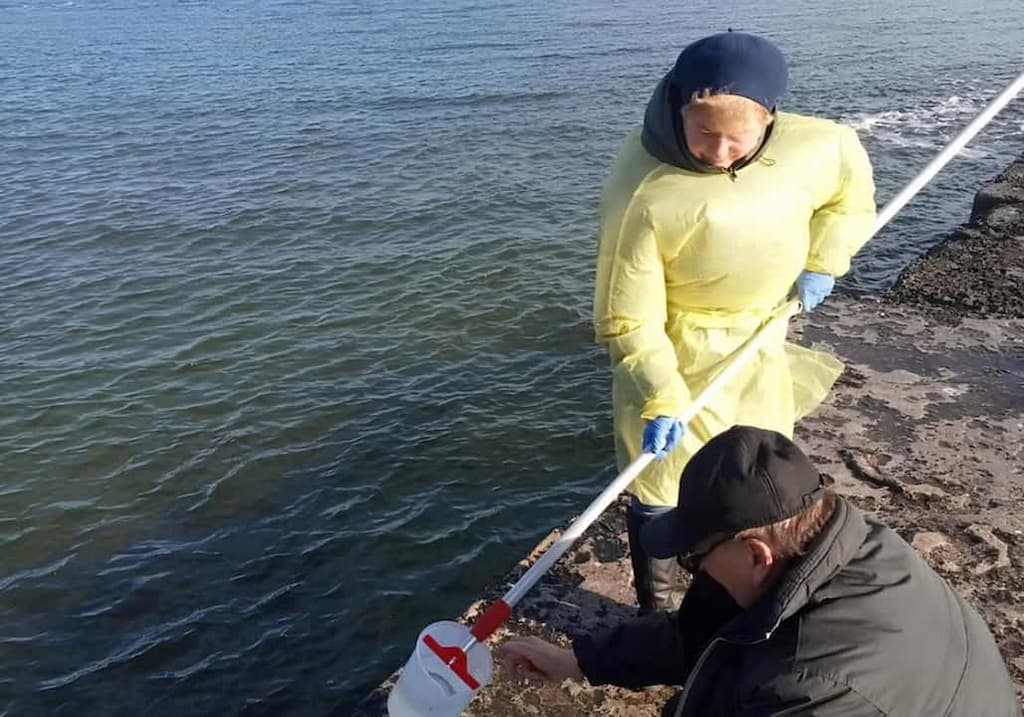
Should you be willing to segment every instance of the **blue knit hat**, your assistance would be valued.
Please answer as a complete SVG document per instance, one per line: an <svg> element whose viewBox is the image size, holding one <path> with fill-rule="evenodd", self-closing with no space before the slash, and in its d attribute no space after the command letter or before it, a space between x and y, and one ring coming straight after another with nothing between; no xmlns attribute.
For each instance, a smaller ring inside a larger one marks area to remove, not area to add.
<svg viewBox="0 0 1024 717"><path fill-rule="evenodd" d="M730 31L706 37L686 47L679 56L670 74L672 85L679 91L683 104L688 103L696 92L709 89L714 93L724 93L745 97L760 104L770 111L774 111L787 86L788 72L786 62L780 50L768 40L751 34Z"/></svg>

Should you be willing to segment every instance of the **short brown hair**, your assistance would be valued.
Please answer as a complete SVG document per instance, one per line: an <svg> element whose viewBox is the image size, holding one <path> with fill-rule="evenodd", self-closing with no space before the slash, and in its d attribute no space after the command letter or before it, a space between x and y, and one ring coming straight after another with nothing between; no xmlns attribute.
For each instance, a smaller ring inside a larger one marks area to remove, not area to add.
<svg viewBox="0 0 1024 717"><path fill-rule="evenodd" d="M688 102L682 108L684 114L696 111L713 113L719 116L727 122L755 122L765 125L770 124L772 120L772 113L762 105L753 100L737 95L732 95L725 91L714 92L708 88L693 93Z"/></svg>
<svg viewBox="0 0 1024 717"><path fill-rule="evenodd" d="M802 555L813 540L819 534L834 512L837 499L836 494L830 489L826 489L822 497L810 507L790 518L767 526L745 530L735 535L736 539L755 538L769 545L776 557L787 558Z"/></svg>

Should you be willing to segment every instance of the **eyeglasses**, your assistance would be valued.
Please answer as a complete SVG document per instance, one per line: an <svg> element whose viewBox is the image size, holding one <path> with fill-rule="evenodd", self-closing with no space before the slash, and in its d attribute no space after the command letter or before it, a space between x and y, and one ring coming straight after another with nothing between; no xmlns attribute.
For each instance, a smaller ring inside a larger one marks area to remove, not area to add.
<svg viewBox="0 0 1024 717"><path fill-rule="evenodd" d="M732 539L734 535L717 535L702 541L694 551L688 555L679 557L678 562L681 567L691 574L695 574L700 570L700 565L704 558L722 544Z"/></svg>

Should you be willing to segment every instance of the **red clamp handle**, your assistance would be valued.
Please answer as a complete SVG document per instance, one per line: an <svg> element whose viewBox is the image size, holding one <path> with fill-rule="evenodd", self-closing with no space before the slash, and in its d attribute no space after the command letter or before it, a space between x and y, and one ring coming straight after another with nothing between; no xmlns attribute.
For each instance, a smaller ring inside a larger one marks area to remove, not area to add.
<svg viewBox="0 0 1024 717"><path fill-rule="evenodd" d="M472 635L480 642L484 642L512 613L512 607L507 604L503 599L498 599L493 603L479 616L470 630Z"/></svg>

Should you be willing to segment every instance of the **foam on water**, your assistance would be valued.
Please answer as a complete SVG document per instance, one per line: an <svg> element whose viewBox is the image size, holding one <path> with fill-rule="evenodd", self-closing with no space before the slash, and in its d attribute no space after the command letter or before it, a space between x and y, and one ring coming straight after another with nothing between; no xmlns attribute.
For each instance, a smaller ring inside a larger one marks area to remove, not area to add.
<svg viewBox="0 0 1024 717"><path fill-rule="evenodd" d="M870 113L856 113L839 117L839 121L852 127L864 138L869 138L883 146L918 149L932 151L940 148L959 133L981 112L992 97L967 97L953 95L944 99L923 103L911 108ZM1018 122L1009 114L1001 118L997 117L986 130L984 142L1002 142L1014 139L1018 130ZM991 156L992 151L976 143L969 145L961 151L961 156L973 159L980 159Z"/></svg>

